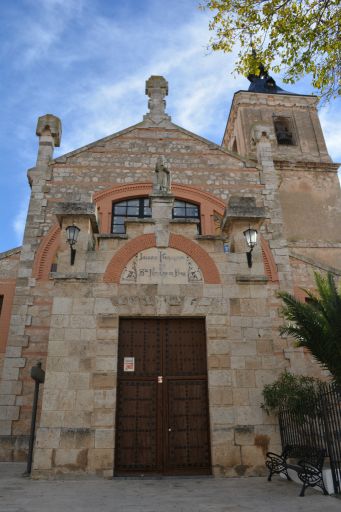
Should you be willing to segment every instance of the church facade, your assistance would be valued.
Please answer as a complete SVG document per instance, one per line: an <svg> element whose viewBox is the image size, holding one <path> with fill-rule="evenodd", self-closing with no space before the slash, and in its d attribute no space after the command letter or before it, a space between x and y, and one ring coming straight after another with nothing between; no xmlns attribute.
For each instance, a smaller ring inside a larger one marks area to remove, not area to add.
<svg viewBox="0 0 341 512"><path fill-rule="evenodd" d="M50 113L38 119L39 148L36 166L28 171L31 195L23 246L0 255L1 341L0 455L2 460L21 460L26 456L31 417L33 385L29 370L40 360L46 373L39 406L33 465L34 476L50 476L71 472L97 473L104 476L154 474L210 474L230 476L263 474L265 452L281 449L277 421L260 408L263 386L274 381L283 370L321 377L321 371L307 351L294 347L291 340L278 335L282 321L277 291L288 290L304 301L302 288L314 287L313 271L329 271L341 275L340 196L337 168L328 155L316 108L318 98L283 92L266 73L251 77L250 89L235 94L221 147L174 124L164 109L169 86L163 77L153 76L147 80L148 110L141 123L55 159L52 150L61 143L61 121ZM248 247L245 236L255 234L259 236Z"/></svg>

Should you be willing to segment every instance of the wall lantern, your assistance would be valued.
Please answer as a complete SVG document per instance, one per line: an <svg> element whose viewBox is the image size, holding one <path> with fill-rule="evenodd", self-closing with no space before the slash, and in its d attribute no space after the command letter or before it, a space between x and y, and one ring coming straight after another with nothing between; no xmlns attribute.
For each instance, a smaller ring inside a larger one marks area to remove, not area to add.
<svg viewBox="0 0 341 512"><path fill-rule="evenodd" d="M248 267L251 268L252 266L252 253L253 249L257 243L257 234L258 234L257 230L253 229L249 227L249 228L242 233L244 234L246 241L247 245L250 247L250 251L246 253L247 257Z"/></svg>
<svg viewBox="0 0 341 512"><path fill-rule="evenodd" d="M73 247L77 242L78 235L80 231L80 228L79 228L73 224L67 227L66 226L67 238L67 242L70 246L71 252L71 265L74 265L76 252L75 248Z"/></svg>

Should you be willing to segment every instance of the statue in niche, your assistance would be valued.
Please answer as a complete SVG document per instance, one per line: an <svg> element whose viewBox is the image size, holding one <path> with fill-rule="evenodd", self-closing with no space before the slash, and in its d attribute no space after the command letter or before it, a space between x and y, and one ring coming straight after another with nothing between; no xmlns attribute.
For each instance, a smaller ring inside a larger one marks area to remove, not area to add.
<svg viewBox="0 0 341 512"><path fill-rule="evenodd" d="M155 176L153 189L153 193L158 194L170 194L171 190L171 179L170 170L166 167L164 158L161 156L159 156L156 163L155 172Z"/></svg>

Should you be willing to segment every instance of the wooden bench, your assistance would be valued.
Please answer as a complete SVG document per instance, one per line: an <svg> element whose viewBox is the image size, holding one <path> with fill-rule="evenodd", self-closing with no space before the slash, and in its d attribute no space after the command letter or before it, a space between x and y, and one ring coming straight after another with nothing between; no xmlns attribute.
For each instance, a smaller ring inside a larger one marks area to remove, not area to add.
<svg viewBox="0 0 341 512"><path fill-rule="evenodd" d="M324 485L322 472L324 460L326 456L326 450L313 448L308 446L286 445L280 455L270 452L267 453L266 465L269 471L268 481L271 481L272 475L283 473L289 481L291 479L288 473L288 469L295 470L303 485L299 496L303 496L307 487L320 487L325 495L329 495ZM295 459L299 461L296 463L289 463L287 459Z"/></svg>

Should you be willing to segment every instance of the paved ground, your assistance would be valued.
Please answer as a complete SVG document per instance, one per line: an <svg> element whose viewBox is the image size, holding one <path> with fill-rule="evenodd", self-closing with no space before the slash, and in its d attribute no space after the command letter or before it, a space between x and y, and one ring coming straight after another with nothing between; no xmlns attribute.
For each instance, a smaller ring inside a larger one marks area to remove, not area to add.
<svg viewBox="0 0 341 512"><path fill-rule="evenodd" d="M300 487L296 484L274 477L273 482L268 483L265 478L241 478L237 479L209 478L187 478L141 479L117 479L107 480L96 478L38 481L22 477L25 465L17 463L0 463L0 512L7 512L132 512L273 512L320 512L324 510L328 512L341 512L341 500L331 496L324 496L313 490L308 490L304 498L298 497Z"/></svg>

